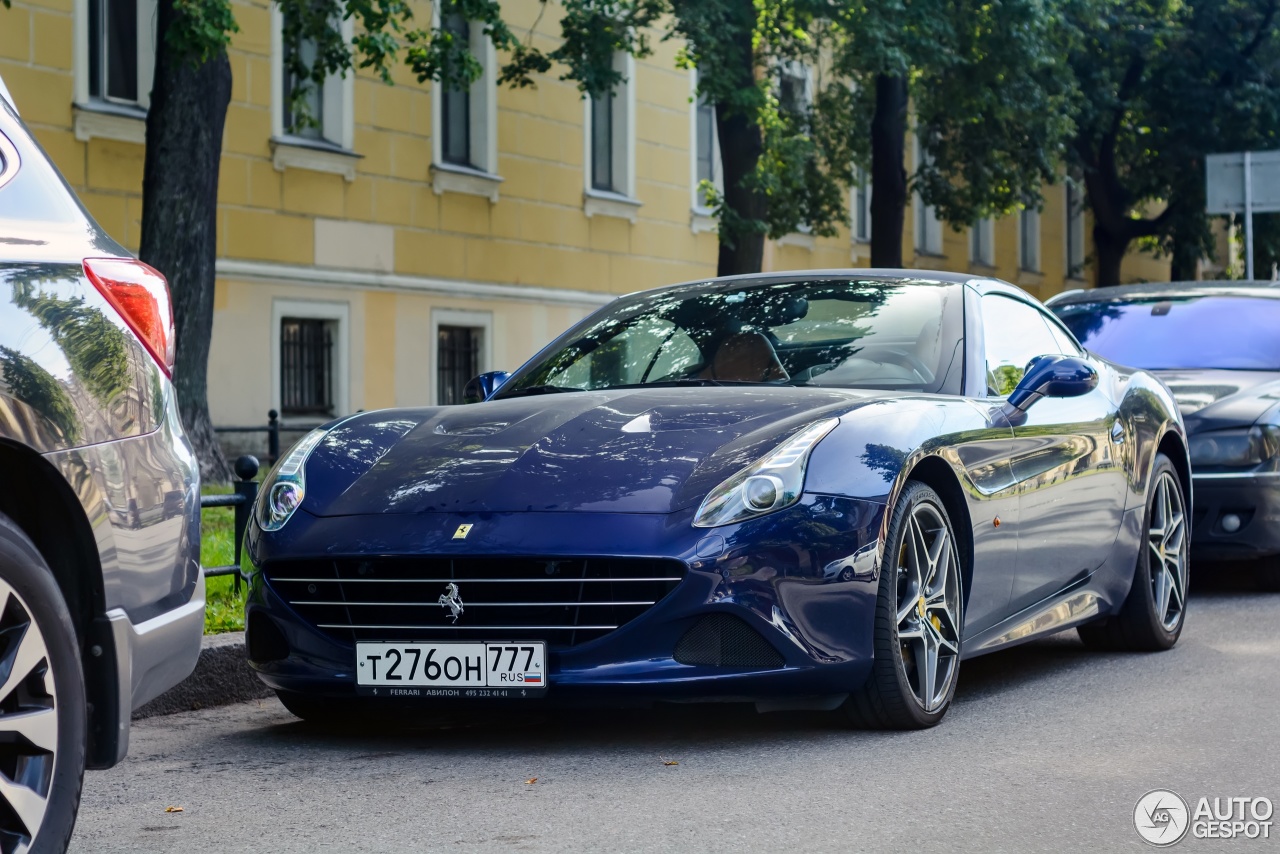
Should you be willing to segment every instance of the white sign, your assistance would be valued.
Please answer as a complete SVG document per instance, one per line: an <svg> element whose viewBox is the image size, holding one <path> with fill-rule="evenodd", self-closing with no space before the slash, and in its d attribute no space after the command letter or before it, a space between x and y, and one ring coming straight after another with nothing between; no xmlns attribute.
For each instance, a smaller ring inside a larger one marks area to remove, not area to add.
<svg viewBox="0 0 1280 854"><path fill-rule="evenodd" d="M1245 153L1236 153L1207 155L1206 160L1206 176L1207 214L1244 213L1246 208L1245 167ZM1251 209L1253 213L1280 212L1280 151L1249 152Z"/></svg>

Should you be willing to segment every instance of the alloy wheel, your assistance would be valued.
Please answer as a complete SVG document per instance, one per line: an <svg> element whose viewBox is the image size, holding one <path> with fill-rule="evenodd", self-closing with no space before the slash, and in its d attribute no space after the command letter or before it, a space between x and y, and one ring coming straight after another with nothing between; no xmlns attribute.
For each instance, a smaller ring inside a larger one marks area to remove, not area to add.
<svg viewBox="0 0 1280 854"><path fill-rule="evenodd" d="M1154 486L1152 511L1148 535L1150 576L1156 616L1165 632L1173 632L1183 618L1189 563L1187 552L1185 511L1181 489L1169 471L1162 471Z"/></svg>
<svg viewBox="0 0 1280 854"><path fill-rule="evenodd" d="M51 659L44 637L28 606L12 586L0 578L0 853L11 854L29 851L41 826L48 806L57 751L58 713Z"/></svg>
<svg viewBox="0 0 1280 854"><path fill-rule="evenodd" d="M914 508L906 521L898 563L896 623L901 665L916 701L927 712L934 712L944 704L949 695L958 668L960 636L960 584L957 557L952 536L942 513L929 503L921 503Z"/></svg>

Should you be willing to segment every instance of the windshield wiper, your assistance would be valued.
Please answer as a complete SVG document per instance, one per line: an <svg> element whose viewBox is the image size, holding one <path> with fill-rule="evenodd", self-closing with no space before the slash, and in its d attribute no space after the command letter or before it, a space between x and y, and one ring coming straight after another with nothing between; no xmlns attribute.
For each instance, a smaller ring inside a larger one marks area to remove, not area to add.
<svg viewBox="0 0 1280 854"><path fill-rule="evenodd" d="M536 385L518 389L507 393L500 393L499 399L515 398L515 397L558 393L582 391L582 389L556 386L552 385Z"/></svg>

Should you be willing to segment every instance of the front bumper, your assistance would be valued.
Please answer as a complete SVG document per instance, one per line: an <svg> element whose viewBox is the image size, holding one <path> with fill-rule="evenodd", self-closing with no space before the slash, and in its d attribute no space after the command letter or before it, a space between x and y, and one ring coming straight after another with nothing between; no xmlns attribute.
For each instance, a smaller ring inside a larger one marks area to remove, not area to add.
<svg viewBox="0 0 1280 854"><path fill-rule="evenodd" d="M1258 474L1193 474L1195 502L1192 553L1195 558L1210 560L1248 560L1280 555L1280 473ZM1229 532L1223 524L1232 516L1239 520L1239 528Z"/></svg>
<svg viewBox="0 0 1280 854"><path fill-rule="evenodd" d="M877 582L874 554L884 508L875 502L807 495L795 507L738 525L712 530L692 528L688 512L673 515L532 513L315 518L300 512L278 535L251 531L245 553L250 584L246 618L250 665L267 685L278 690L337 696L354 695L355 648L308 623L285 601L270 581L272 561L317 557L410 555L675 558L687 566L686 576L670 594L636 618L600 638L573 646L548 646L547 698L530 702L571 704L660 701L751 700L772 708L823 704L860 686L870 669ZM743 621L781 654L781 665L763 668L681 663L675 659L675 646L702 618L725 613ZM467 542L454 542L448 537L463 523L476 524Z"/></svg>

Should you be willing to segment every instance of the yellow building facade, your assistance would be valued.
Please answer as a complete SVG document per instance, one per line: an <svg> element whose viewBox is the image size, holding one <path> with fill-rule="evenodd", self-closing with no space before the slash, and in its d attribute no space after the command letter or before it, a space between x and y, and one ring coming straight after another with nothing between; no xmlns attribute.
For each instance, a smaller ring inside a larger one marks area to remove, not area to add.
<svg viewBox="0 0 1280 854"><path fill-rule="evenodd" d="M675 68L676 44L658 41L655 55L639 61L618 57L626 82L607 104L584 100L574 84L543 75L534 89L510 90L496 85L497 58L475 25L467 32L486 72L467 92L438 92L399 69L393 87L364 72L329 81L310 101L317 126L291 134L279 12L270 2L235 0L238 31L230 49L234 88L227 118L219 185L218 276L209 382L215 424L261 424L269 408L298 423L362 409L444 402L456 396L461 378L475 370L513 369L574 321L620 293L714 275L718 248L713 223L699 207L698 180L716 169L704 154L690 72ZM124 245L136 248L140 235L144 124L154 45L152 0L15 0L0 16L0 71L22 115L92 214ZM1060 184L1047 188L1044 209L958 232L936 221L916 200L908 209L904 259L911 266L995 275L1043 298L1069 287L1084 287L1087 225ZM866 191L850 196L850 223L833 238L791 235L766 246L766 270L866 266ZM503 10L519 36L553 49L554 6L541 20L538 0L510 0ZM1168 265L1136 254L1125 266L1127 280L1167 279ZM419 20L431 20L432 6L415 4Z"/></svg>

